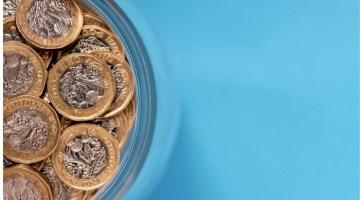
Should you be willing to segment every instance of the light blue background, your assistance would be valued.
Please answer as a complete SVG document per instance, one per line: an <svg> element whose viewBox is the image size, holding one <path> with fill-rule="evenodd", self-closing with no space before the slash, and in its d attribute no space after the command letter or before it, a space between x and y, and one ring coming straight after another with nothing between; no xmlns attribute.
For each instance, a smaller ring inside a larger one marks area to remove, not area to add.
<svg viewBox="0 0 360 200"><path fill-rule="evenodd" d="M174 73L174 80L178 86L181 115L179 134L168 164L159 182L155 181L146 191L130 191L124 199L184 200L200 199L289 200L359 200L359 19L359 6L357 0L281 0L266 1L262 0L183 0L179 1L159 0L116 0L134 23L143 37L148 33L141 28L144 18L156 33L168 60L169 67ZM142 184L139 180L134 184Z"/></svg>

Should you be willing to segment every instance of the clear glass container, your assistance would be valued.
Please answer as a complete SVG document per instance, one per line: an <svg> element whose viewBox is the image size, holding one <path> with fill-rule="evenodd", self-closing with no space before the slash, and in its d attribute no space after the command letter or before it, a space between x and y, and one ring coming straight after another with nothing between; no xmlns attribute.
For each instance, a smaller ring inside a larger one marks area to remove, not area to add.
<svg viewBox="0 0 360 200"><path fill-rule="evenodd" d="M78 0L84 5L104 20L118 37L124 46L126 57L133 71L135 79L136 111L136 117L127 142L121 153L121 157L120 166L114 178L104 187L100 189L98 193L93 199L119 199L123 198L138 177L141 171L143 181L138 181L140 185L137 190L143 190L137 192L147 193L152 189L145 189L154 187L154 183L159 179L170 155L177 133L179 110L177 100L177 95L175 82L171 75L164 53L154 31L148 29L146 32L147 41L151 40L153 45L146 46L132 22L118 5L111 0Z"/></svg>

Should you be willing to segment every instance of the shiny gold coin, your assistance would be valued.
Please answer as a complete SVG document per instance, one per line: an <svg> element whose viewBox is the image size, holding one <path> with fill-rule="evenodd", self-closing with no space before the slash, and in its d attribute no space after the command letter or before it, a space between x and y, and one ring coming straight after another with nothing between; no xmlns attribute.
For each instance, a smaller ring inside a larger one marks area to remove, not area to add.
<svg viewBox="0 0 360 200"><path fill-rule="evenodd" d="M119 147L120 151L121 151L125 144L129 134L128 127L128 123L126 118L123 112L121 110L121 112L112 117L106 118L99 118L89 121L84 122L86 123L90 123L94 124L99 125L107 130L119 143ZM61 122L63 129L64 130L72 125L73 124L77 124L64 116L61 120Z"/></svg>
<svg viewBox="0 0 360 200"><path fill-rule="evenodd" d="M98 193L99 189L95 189L97 190L89 191L88 190L87 195L84 200L90 200L91 199Z"/></svg>
<svg viewBox="0 0 360 200"><path fill-rule="evenodd" d="M59 0L54 3L50 3L50 1L32 0L28 0L26 1L20 1L16 11L16 22L20 32L22 35L30 45L42 49L60 49L70 44L76 40L80 32L83 25L83 15L81 9L75 0Z"/></svg>
<svg viewBox="0 0 360 200"><path fill-rule="evenodd" d="M34 163L30 164L30 166L38 171L40 171L42 168L46 160L45 158L44 160Z"/></svg>
<svg viewBox="0 0 360 200"><path fill-rule="evenodd" d="M20 164L9 167L3 169L3 194L4 195L3 199L19 199L20 196L25 194L26 196L20 199L36 199L49 200L53 200L52 191L50 186L50 182L39 172L27 165Z"/></svg>
<svg viewBox="0 0 360 200"><path fill-rule="evenodd" d="M47 159L40 172L45 176L47 177L50 182L53 189L53 194L54 200L81 200L85 199L88 195L86 191L77 190L72 188L71 188L64 183L60 180L55 172L54 168L52 164L51 159Z"/></svg>
<svg viewBox="0 0 360 200"><path fill-rule="evenodd" d="M82 3L78 2L79 5L83 12L84 13L89 13L95 15L96 15L96 14L84 5Z"/></svg>
<svg viewBox="0 0 360 200"><path fill-rule="evenodd" d="M126 108L126 107L130 101L134 94L134 77L131 69L127 62L111 52L103 51L94 51L90 53L101 59L105 61L111 69L114 74L115 78L116 88L116 92L115 97L111 106L101 117L106 118L110 117L115 115L121 111Z"/></svg>
<svg viewBox="0 0 360 200"><path fill-rule="evenodd" d="M9 99L16 97L20 95L30 95L38 97L42 94L45 86L46 80L46 72L43 60L41 58L30 46L17 42L6 42L3 46L3 75L4 79L3 86L3 95L5 103Z"/></svg>
<svg viewBox="0 0 360 200"><path fill-rule="evenodd" d="M3 21L3 42L10 42L8 41L20 42L26 44L26 42L19 33L15 23L15 18L9 18ZM49 51L43 50L34 49L42 58L44 62L45 67L48 68L51 62L53 55L53 51Z"/></svg>
<svg viewBox="0 0 360 200"><path fill-rule="evenodd" d="M3 167L8 167L19 164L19 163L14 162L9 159L3 155ZM46 160L44 160L34 163L30 164L30 166L38 171L40 171L40 170L42 167L45 161Z"/></svg>
<svg viewBox="0 0 360 200"><path fill-rule="evenodd" d="M76 54L72 54L60 60L49 73L49 81L47 85L47 90L51 103L60 114L74 121L85 121L94 119L105 112L111 104L115 94L115 80L114 75L111 70L104 61L92 55L84 53L78 53Z"/></svg>
<svg viewBox="0 0 360 200"><path fill-rule="evenodd" d="M100 188L107 184L115 174L118 168L120 159L119 144L117 141L112 139L113 137L107 130L97 125L83 123L85 124L78 124L70 127L64 130L61 136L59 144L52 156L52 162L56 173L60 179L62 181L67 185L75 189L88 191Z"/></svg>
<svg viewBox="0 0 360 200"><path fill-rule="evenodd" d="M123 59L125 59L124 49L121 43L115 35L110 31L104 28L94 25L84 25L78 38L76 43L65 49L58 52L57 59L59 60L65 56L74 53L86 53L97 50L106 51L111 51Z"/></svg>
<svg viewBox="0 0 360 200"><path fill-rule="evenodd" d="M47 158L54 150L58 143L60 135L60 123L56 111L46 102L39 98L31 96L20 96L5 102L3 114L3 154L12 161L19 163L28 164L38 162Z"/></svg>
<svg viewBox="0 0 360 200"><path fill-rule="evenodd" d="M124 113L127 119L128 123L128 132L130 131L133 125L136 113L136 109L135 111L136 105L136 99L135 94L132 98L132 99L126 108L125 110L124 108Z"/></svg>
<svg viewBox="0 0 360 200"><path fill-rule="evenodd" d="M84 13L84 25L94 25L105 28L106 29L111 30L107 24L101 19L95 15L90 13Z"/></svg>

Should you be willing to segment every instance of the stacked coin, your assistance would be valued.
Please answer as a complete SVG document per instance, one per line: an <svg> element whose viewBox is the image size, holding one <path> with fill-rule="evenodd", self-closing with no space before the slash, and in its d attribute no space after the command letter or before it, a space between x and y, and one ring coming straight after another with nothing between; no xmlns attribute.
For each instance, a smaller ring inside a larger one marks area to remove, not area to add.
<svg viewBox="0 0 360 200"><path fill-rule="evenodd" d="M85 6L73 0L3 0L3 100L3 141L4 149L3 162L4 170L3 189L4 199L47 199L64 200L77 199L88 200L95 196L99 189L107 184L115 174L118 169L120 161L120 153L127 141L135 116L134 74L126 60L123 46L119 39L111 30L109 25Z"/></svg>

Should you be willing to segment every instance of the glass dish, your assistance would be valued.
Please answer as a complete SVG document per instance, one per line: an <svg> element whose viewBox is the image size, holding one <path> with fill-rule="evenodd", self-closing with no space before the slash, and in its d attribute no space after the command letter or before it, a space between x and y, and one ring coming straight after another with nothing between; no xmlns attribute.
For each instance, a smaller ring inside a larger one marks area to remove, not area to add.
<svg viewBox="0 0 360 200"><path fill-rule="evenodd" d="M179 110L177 100L175 82L172 78L163 52L161 48L151 52L150 56L144 43L131 21L119 6L111 0L78 0L84 5L104 20L118 37L124 46L126 57L133 71L135 79L136 111L136 117L127 142L121 153L120 166L115 176L105 187L101 188L97 194L93 199L122 199L138 177L141 171L148 181L140 181L142 185L137 188L144 188L148 191L137 191L140 192L149 192L148 187L154 187L153 182L159 179L170 155L174 143L176 139L178 122L178 112ZM142 167L147 163L145 168Z"/></svg>

